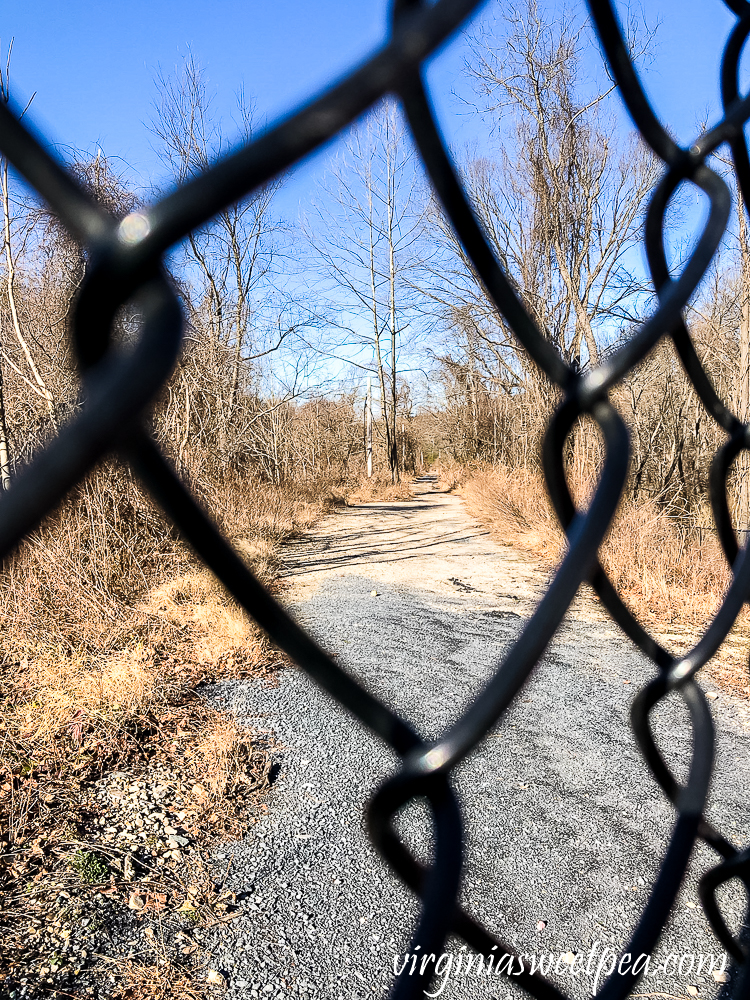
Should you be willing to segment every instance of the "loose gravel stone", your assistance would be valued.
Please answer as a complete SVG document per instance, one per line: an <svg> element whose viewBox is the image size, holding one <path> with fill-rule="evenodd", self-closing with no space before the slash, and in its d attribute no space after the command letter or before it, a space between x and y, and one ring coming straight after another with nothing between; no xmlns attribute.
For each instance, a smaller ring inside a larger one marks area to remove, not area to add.
<svg viewBox="0 0 750 1000"><path fill-rule="evenodd" d="M452 781L463 807L466 847L460 900L487 927L529 958L561 957L561 972L550 977L573 998L592 995L593 976L571 977L566 957L625 946L641 912L668 842L675 816L641 759L630 728L629 708L639 688L653 676L653 666L629 645L596 607L581 599L501 724L457 770ZM267 813L243 841L215 853L216 866L244 909L224 937L212 931L205 941L215 966L229 971L227 997L309 995L325 1000L386 994L407 951L420 907L380 859L365 833L365 806L382 780L398 767L395 755L297 669L287 669L273 688L259 681L228 681L210 688L209 698L249 725L271 727L283 749ZM289 602L298 619L355 676L427 738L438 737L481 690L511 642L519 636L547 577L532 559L496 544L466 516L458 498L424 492L411 503L377 504L342 511L320 526L315 539L288 549ZM746 703L724 693L710 704L720 733L709 818L738 843L747 826L750 783L750 714ZM699 845L653 964L672 954L722 954L698 906L696 879L716 858ZM656 711L653 726L669 760L681 777L690 755L689 723L677 698ZM461 946L450 942L453 968L442 996L457 1000L517 995L502 979L456 972ZM402 837L416 855L427 862L433 849L429 811L420 802L409 804L397 822ZM691 983L707 998L722 988L706 969L700 976L654 974L639 992L683 995ZM737 892L725 905L730 924L743 918L743 897Z"/></svg>

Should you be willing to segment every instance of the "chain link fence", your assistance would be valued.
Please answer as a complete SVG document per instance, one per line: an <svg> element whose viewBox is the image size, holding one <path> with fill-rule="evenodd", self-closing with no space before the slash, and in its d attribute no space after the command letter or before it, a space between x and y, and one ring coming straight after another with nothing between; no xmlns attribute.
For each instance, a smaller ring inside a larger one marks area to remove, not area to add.
<svg viewBox="0 0 750 1000"><path fill-rule="evenodd" d="M710 711L695 677L724 641L750 590L750 566L746 546L739 549L727 502L727 479L732 460L750 445L750 431L717 395L699 359L682 313L714 257L727 227L731 202L728 185L706 162L719 145L729 144L740 192L750 204L750 158L742 125L750 118L750 97L739 96L739 65L750 30L750 2L725 0L738 19L720 65L724 117L686 149L679 146L660 122L643 89L616 16L608 0L590 0L590 11L613 77L642 137L664 164L662 176L649 198L644 243L658 306L619 350L584 375L566 364L527 312L490 248L443 143L422 80L422 63L479 5L478 0L394 0L390 39L373 57L317 98L146 210L117 221L105 214L9 108L0 102L0 151L87 249L89 269L77 303L73 331L85 404L76 418L15 482L0 504L0 553L5 556L105 454L114 450L127 459L159 505L241 605L306 672L401 756L401 768L376 791L367 809L369 836L394 871L421 900L421 912L409 949L438 954L452 934L483 955L513 952L456 903L462 868L462 812L449 780L452 771L497 723L541 657L582 582L589 581L616 623L658 668L655 678L639 692L632 706L632 731L653 775L676 810L675 825L649 898L624 953L651 954L671 910L697 838L715 850L719 861L700 882L703 909L722 944L744 970L745 946L727 928L716 900L717 888L730 878L740 878L750 896L750 850L739 851L703 817L714 755L714 733ZM284 611L253 576L175 474L144 427L143 416L171 372L181 345L183 321L178 301L161 263L163 254L193 230L330 139L388 92L399 98L432 185L487 292L530 356L564 396L545 433L542 461L550 497L568 536L568 551L535 612L479 697L438 741L425 744L406 722L347 675ZM636 622L598 563L597 553L617 507L628 469L628 434L607 393L666 336L671 339L698 396L728 437L713 459L709 496L721 544L733 570L733 581L711 624L688 655L676 658ZM606 453L595 493L585 514L575 508L564 475L563 445L579 416L592 417L602 433ZM672 195L686 181L700 188L711 203L705 227L679 276L669 273L664 243L664 216ZM650 728L651 710L672 691L685 702L692 725L692 754L686 784L678 784L659 751ZM435 832L431 866L419 864L399 838L393 824L395 813L417 796L429 802ZM110 333L117 309L129 302L142 318L138 341L126 351L113 344ZM429 966L398 978L392 995L400 1000L420 996L435 969ZM634 992L639 976L634 964L625 974L613 973L598 993L609 1000ZM562 996L541 974L513 974L512 983L539 999ZM733 976L734 996L747 996L750 985L745 973Z"/></svg>

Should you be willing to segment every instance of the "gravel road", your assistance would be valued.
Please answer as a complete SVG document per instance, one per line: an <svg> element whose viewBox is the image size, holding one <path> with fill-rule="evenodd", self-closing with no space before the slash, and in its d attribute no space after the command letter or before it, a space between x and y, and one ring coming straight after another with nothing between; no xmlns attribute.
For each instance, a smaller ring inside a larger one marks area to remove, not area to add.
<svg viewBox="0 0 750 1000"><path fill-rule="evenodd" d="M559 969L550 977L573 997L591 996L604 949L621 949L634 927L671 831L673 815L639 756L629 729L629 704L654 670L587 597L579 598L538 669L500 725L454 777L465 812L467 837L463 903L516 950ZM265 816L243 842L227 846L216 857L245 912L226 929L205 932L214 966L227 977L229 998L306 996L334 1000L386 995L405 954L417 911L414 901L378 858L363 832L363 803L394 766L394 756L297 669L287 669L276 687L258 682L225 682L211 689L210 698L249 725L275 733L280 767ZM415 484L413 501L369 504L340 510L316 528L315 535L286 549L286 601L296 616L339 661L429 738L437 736L483 686L497 660L519 631L545 584L547 575L532 558L496 543L467 515L459 498L435 492L429 477ZM707 965L711 955L718 966L724 956L697 904L696 879L712 860L711 852L700 848L640 995L715 996L727 992ZM711 703L718 729L718 754L709 815L738 845L747 824L750 781L750 712L745 702L722 693ZM458 959L464 952L454 940L430 993L452 998L523 996L500 975L479 976ZM678 702L664 706L657 723L669 758L681 774L689 752L687 720ZM429 850L428 823L416 805L403 819L404 837L426 858ZM741 921L740 894L728 894L725 907L733 926Z"/></svg>

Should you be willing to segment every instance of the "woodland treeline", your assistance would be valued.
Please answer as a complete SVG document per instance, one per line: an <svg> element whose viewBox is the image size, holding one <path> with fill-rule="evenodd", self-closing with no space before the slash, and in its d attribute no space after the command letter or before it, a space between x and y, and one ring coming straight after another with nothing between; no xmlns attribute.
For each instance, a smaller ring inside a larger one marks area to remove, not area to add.
<svg viewBox="0 0 750 1000"><path fill-rule="evenodd" d="M358 475L364 469L364 386L371 380L375 410L375 467L395 481L441 458L537 468L540 438L557 396L496 313L429 189L396 103L387 100L350 131L337 148L298 219L283 219L278 210L280 178L195 232L167 261L186 316L186 350L153 411L153 431L193 485L249 479L280 484ZM626 124L584 24L563 11L552 21L532 1L476 31L466 69L474 85L472 112L488 134L483 148L454 152L488 238L537 324L569 362L585 370L615 347L654 304L640 249L646 200L660 168ZM3 254L0 312L0 477L4 486L79 405L79 387L69 345L70 319L88 263L86 253L2 166ZM701 520L708 464L722 436L700 406L671 349L664 344L629 376L613 395L632 430L631 495L654 497L676 516ZM720 393L748 418L750 247L744 215L737 211L720 257L689 311L690 328ZM186 180L257 128L252 104L239 97L231 136L215 116L204 73L191 57L174 77L158 77L152 135L175 183ZM119 218L147 203L103 155L69 164L97 200ZM678 268L688 242L689 200L677 195L672 216L671 264ZM577 443L594 473L600 459L596 434L581 427ZM139 318L123 310L116 334L133 337ZM748 513L746 476L735 475L735 503ZM633 44L647 49L652 40L644 27L632 26ZM2 100L13 98L7 72L2 79Z"/></svg>

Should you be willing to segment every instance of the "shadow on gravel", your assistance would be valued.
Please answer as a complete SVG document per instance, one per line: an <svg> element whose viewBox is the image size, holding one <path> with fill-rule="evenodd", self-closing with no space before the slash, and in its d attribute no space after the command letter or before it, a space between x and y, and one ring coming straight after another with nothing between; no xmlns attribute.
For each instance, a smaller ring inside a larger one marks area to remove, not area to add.
<svg viewBox="0 0 750 1000"><path fill-rule="evenodd" d="M641 760L630 730L629 705L653 669L640 655L596 624L575 621L564 625L549 652L502 721L454 776L466 820L466 865L462 894L464 904L510 945L529 956L609 954L624 947L645 903L672 828L673 815ZM392 982L394 961L403 955L416 912L413 899L374 853L364 829L364 807L381 779L394 769L393 755L295 668L284 672L276 689L252 683L224 682L211 695L249 724L270 723L283 749L283 769L274 787L270 811L245 842L231 846L231 891L247 894L255 908L211 940L217 963L229 977L230 995L238 1000L271 982L287 995L320 997L325 1000L385 993ZM380 580L356 575L336 578L293 611L341 664L430 738L439 734L481 689L496 662L527 620L512 612L461 612L459 593L439 604L416 589L383 585ZM697 904L696 878L713 859L700 847L641 993L686 996L693 985L702 997L716 996L720 988L708 969L682 974L662 968L671 955L713 955L717 967L723 954ZM746 817L750 777L750 739L746 728L721 724L732 705L716 702L719 751L710 816L728 834L740 836L738 817ZM497 979L454 974L442 995L457 1000L517 995ZM430 859L430 821L412 807L401 818L402 835L420 857ZM592 975L572 979L564 974L551 977L572 997L592 996ZM666 705L658 727L669 733L677 722ZM730 900L731 921L742 922L744 900ZM376 604L360 600L377 586L380 596Z"/></svg>

